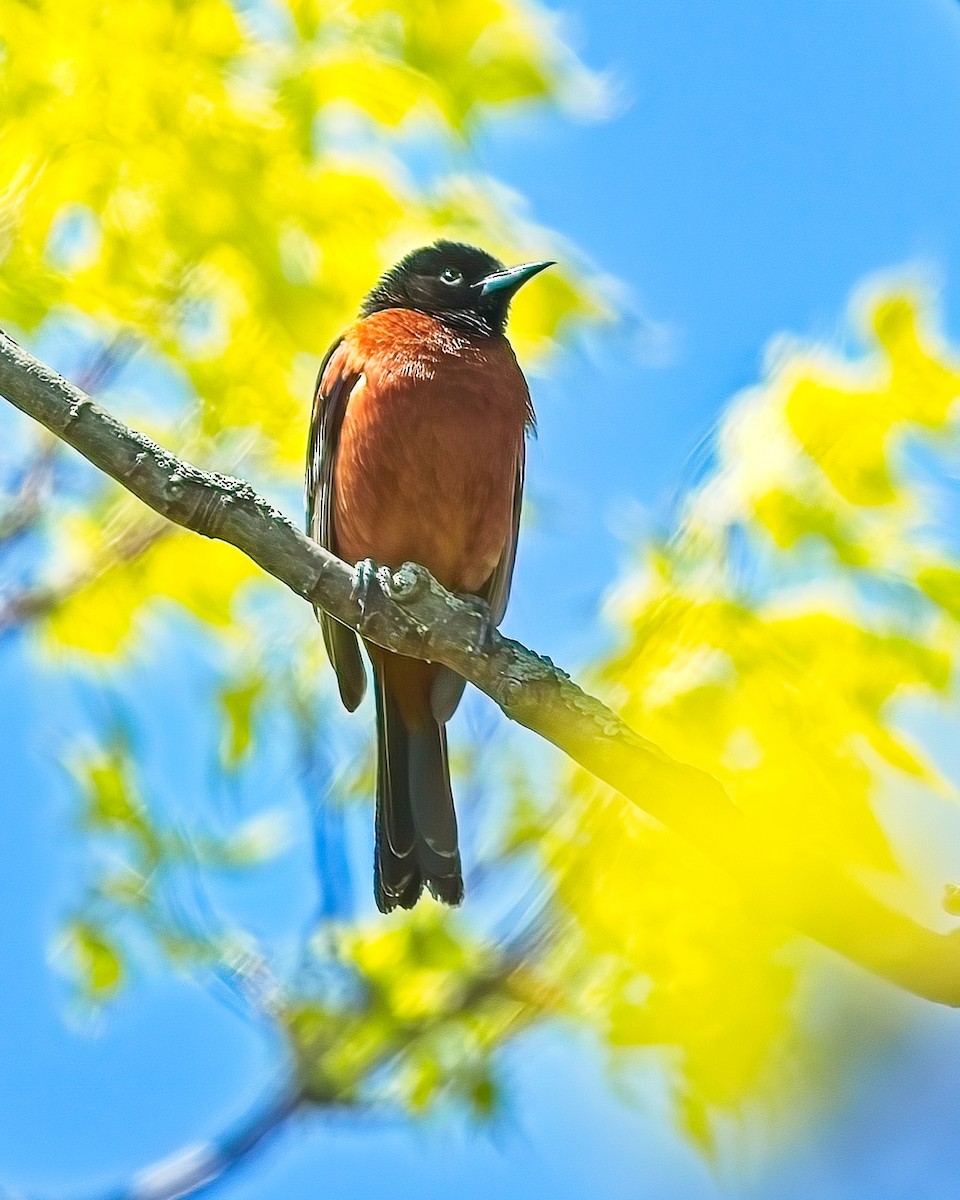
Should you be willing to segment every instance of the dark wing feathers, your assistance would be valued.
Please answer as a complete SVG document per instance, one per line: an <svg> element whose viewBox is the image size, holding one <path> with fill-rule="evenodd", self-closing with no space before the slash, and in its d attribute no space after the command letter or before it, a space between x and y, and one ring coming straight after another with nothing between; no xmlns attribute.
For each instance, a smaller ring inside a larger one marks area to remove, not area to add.
<svg viewBox="0 0 960 1200"><path fill-rule="evenodd" d="M505 613L510 594L516 557L520 525L525 466L525 448L522 442L517 463L517 469L513 497L511 526L505 546L497 566L481 593L490 608L492 624L499 627Z"/></svg>
<svg viewBox="0 0 960 1200"><path fill-rule="evenodd" d="M330 360L340 344L339 340L331 346L322 363L318 374L307 451L305 496L306 506L306 528L309 535L322 546L337 554L332 520L333 500L333 474L337 445L346 405L357 378L340 374L324 390L323 377ZM357 708L365 693L366 677L355 632L315 607L329 659L336 672L342 701L349 712Z"/></svg>

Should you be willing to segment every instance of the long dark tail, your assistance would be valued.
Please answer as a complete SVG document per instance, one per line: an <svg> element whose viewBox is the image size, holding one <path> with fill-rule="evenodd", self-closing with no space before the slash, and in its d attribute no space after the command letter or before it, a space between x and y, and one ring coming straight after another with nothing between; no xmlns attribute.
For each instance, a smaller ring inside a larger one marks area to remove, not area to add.
<svg viewBox="0 0 960 1200"><path fill-rule="evenodd" d="M419 899L424 883L436 898L453 906L463 899L463 885L457 839L457 825L450 782L444 726L428 716L416 729L408 728L390 687L385 686L383 666L377 664L374 670L378 741L376 816L375 897L379 909L386 914L397 907L412 908Z"/></svg>

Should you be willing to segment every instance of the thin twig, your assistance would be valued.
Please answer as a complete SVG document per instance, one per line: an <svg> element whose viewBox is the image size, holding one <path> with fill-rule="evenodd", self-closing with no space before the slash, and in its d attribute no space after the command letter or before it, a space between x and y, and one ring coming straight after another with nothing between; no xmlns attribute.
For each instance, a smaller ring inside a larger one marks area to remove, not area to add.
<svg viewBox="0 0 960 1200"><path fill-rule="evenodd" d="M182 1149L168 1159L141 1172L128 1184L115 1191L97 1196L93 1200L184 1200L189 1196L197 1196L232 1173L281 1132L307 1103L297 1090L288 1090L264 1108L247 1115L238 1125L217 1140Z"/></svg>
<svg viewBox="0 0 960 1200"><path fill-rule="evenodd" d="M42 443L33 460L24 473L15 495L5 502L0 518L0 547L29 530L39 519L43 512L45 500L49 494L56 451L59 446L58 440L44 435Z"/></svg>

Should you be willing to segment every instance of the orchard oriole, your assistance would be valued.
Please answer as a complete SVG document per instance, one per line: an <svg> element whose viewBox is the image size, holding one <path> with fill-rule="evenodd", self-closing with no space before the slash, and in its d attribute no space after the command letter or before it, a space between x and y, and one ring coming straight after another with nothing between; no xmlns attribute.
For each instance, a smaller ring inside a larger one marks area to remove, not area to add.
<svg viewBox="0 0 960 1200"><path fill-rule="evenodd" d="M552 263L537 262L509 268L479 248L441 240L412 253L384 274L365 298L358 318L330 348L319 371L310 429L306 473L307 530L321 544L369 575L372 563L396 569L406 560L421 563L446 589L479 597L489 606L491 622L500 624L508 599L516 551L524 471L524 436L534 422L529 390L505 333L508 305L517 288ZM424 886L448 905L462 901L463 885L444 727L457 705L465 683L445 667L397 655L366 644L374 675L378 745L376 805L375 898L380 911L414 907ZM321 611L322 633L344 705L352 712L363 698L366 680L355 632Z"/></svg>

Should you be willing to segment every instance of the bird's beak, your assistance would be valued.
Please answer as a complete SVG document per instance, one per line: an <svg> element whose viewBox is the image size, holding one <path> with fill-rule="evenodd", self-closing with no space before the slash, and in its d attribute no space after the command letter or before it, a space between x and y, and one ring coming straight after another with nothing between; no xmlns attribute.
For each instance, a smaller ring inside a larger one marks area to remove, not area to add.
<svg viewBox="0 0 960 1200"><path fill-rule="evenodd" d="M512 293L529 280L545 269L555 264L552 260L523 264L501 271L496 272L483 279L475 286L479 288L481 297L496 293Z"/></svg>

